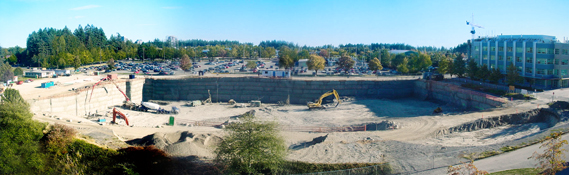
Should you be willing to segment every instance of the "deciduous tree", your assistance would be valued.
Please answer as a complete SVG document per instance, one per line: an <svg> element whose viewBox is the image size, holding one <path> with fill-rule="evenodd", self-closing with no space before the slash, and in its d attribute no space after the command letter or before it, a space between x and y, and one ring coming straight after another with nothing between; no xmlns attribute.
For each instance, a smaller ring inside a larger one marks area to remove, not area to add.
<svg viewBox="0 0 569 175"><path fill-rule="evenodd" d="M310 55L309 59L307 63L307 66L309 70L313 70L316 72L316 76L319 70L323 70L325 67L325 59L323 57L316 55Z"/></svg>
<svg viewBox="0 0 569 175"><path fill-rule="evenodd" d="M241 122L229 124L224 130L228 133L219 144L215 151L216 157L214 161L227 165L232 174L275 174L278 172L280 165L284 162L284 158L286 154L286 146L284 141L279 134L276 122L265 122L255 121L253 115L249 114L243 114L240 119Z"/></svg>
<svg viewBox="0 0 569 175"><path fill-rule="evenodd" d="M250 69L253 69L257 67L257 63L254 61L247 61L246 67Z"/></svg>
<svg viewBox="0 0 569 175"><path fill-rule="evenodd" d="M115 59L111 58L107 61L107 64L108 68L106 69L111 70L115 69L114 60Z"/></svg>
<svg viewBox="0 0 569 175"><path fill-rule="evenodd" d="M372 59L369 63L369 69L372 70L376 71L379 70L383 69L383 67L379 59L377 58Z"/></svg>
<svg viewBox="0 0 569 175"><path fill-rule="evenodd" d="M397 66L397 71L399 71L401 73L405 74L409 72L408 66L406 65L408 65L408 61L407 58L404 58L402 62Z"/></svg>
<svg viewBox="0 0 569 175"><path fill-rule="evenodd" d="M338 67L339 67L345 71L346 73L354 66L355 62L352 58L346 55L342 55L344 56L340 57L337 63Z"/></svg>
<svg viewBox="0 0 569 175"><path fill-rule="evenodd" d="M567 140L563 140L561 139L563 132L552 132L542 143L541 148L545 149L542 155L536 152L530 157L539 161L538 169L546 172L543 174L549 174L553 175L562 170L566 168L564 159L566 150L561 147L568 144Z"/></svg>
<svg viewBox="0 0 569 175"><path fill-rule="evenodd" d="M182 57L180 61L180 68L185 71L190 70L190 69L192 65L191 61L188 55L187 54L183 54L185 55L182 55Z"/></svg>

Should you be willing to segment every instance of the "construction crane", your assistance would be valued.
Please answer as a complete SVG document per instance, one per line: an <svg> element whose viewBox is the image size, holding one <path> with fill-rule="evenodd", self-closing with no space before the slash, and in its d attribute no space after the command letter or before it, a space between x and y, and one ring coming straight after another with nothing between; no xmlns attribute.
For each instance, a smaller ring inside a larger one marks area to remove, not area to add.
<svg viewBox="0 0 569 175"><path fill-rule="evenodd" d="M470 21L466 21L466 24L471 26L472 28L470 32L472 35L472 39L474 39L474 36L476 32L475 33L475 28L485 28L479 25L474 23L474 19L472 14L472 21L468 22Z"/></svg>
<svg viewBox="0 0 569 175"><path fill-rule="evenodd" d="M118 114L119 116L120 117L125 120L127 126L129 126L129 122L127 117L126 116L126 115L119 111L115 108L113 108L113 119L112 123L116 124L116 118Z"/></svg>
<svg viewBox="0 0 569 175"><path fill-rule="evenodd" d="M307 104L308 108L312 110L313 109L324 109L325 107L321 105L324 98L329 96L333 94L338 102L335 107L337 107L341 102L339 98L339 95L336 90L332 89L334 90L327 92L320 96L319 100L315 103L309 103Z"/></svg>

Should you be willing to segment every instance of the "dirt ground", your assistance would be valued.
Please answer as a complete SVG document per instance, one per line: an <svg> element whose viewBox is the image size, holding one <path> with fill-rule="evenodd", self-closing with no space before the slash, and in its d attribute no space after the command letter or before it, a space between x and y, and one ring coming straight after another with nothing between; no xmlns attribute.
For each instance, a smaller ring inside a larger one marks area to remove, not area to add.
<svg viewBox="0 0 569 175"><path fill-rule="evenodd" d="M128 146L126 142L134 144L133 140L146 138L175 156L196 156L208 159L213 158L212 152L216 143L224 134L223 130L210 126L228 121L236 121L235 117L251 110L256 110L256 117L260 120L277 122L282 126L307 127L339 127L360 125L388 120L397 124L399 129L375 131L319 133L315 132L297 132L283 129L282 135L289 147L288 159L308 162L329 163L370 162L390 162L397 172L416 172L434 167L447 166L462 160L458 157L466 152L483 151L505 145L518 143L548 129L538 123L518 126L506 126L469 132L455 133L441 137L434 135L437 131L481 118L526 111L537 108L537 104L544 108L549 99L545 98L527 102L523 101L513 102L502 107L484 111L464 111L455 107L411 98L403 99L361 99L342 102L338 107L312 111L303 105L294 105L280 106L276 104L264 104L260 107L247 107L243 108L221 103L208 104L195 107L186 106L186 101L174 102L162 106L167 109L174 105L181 109L181 113L176 115L158 114L121 109L128 117L131 126L126 126L122 119L117 125L108 124L112 120L111 107L106 111L100 112L101 116L89 118L62 113L46 113L35 111L34 119L45 122L66 124L77 129L86 137L98 144L114 148ZM80 75L56 79L62 83L76 81L76 83L48 89L36 88L43 80L16 86L26 99L62 93L70 89L91 85L102 77ZM327 135L323 143L309 144L314 138ZM166 125L170 116L175 116L176 125L171 126ZM431 111L440 106L445 113L433 115ZM105 118L107 122L102 125L96 119Z"/></svg>

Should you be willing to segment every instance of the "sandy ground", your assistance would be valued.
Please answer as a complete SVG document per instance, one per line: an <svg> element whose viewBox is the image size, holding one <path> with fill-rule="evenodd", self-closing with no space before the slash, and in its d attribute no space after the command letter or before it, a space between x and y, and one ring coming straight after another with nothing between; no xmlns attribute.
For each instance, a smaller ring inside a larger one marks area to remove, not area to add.
<svg viewBox="0 0 569 175"><path fill-rule="evenodd" d="M506 126L469 132L454 133L443 137L434 137L437 131L481 118L521 112L545 106L551 99L550 92L537 95L539 100L512 102L504 107L483 111L465 111L441 104L411 98L391 100L387 99L374 99L345 101L336 108L312 111L303 105L279 106L275 104L264 104L260 107L237 108L227 104L211 104L194 107L185 106L185 101L173 102L163 106L167 109L174 105L181 109L181 113L177 115L159 114L119 109L128 116L131 126L125 126L124 121L120 120L118 125L110 125L111 117L111 107L106 111L100 111L101 116L88 118L61 113L57 114L47 114L36 112L34 119L51 123L62 123L76 128L83 134L93 139L96 143L115 148L123 147L127 145L124 141L139 139L152 134L156 137L160 137L158 144L175 156L197 156L211 159L216 140L224 135L223 130L207 126L199 126L196 122L212 124L235 120L234 116L242 114L250 110L255 110L258 120L275 121L284 126L307 127L334 127L359 125L387 120L395 122L400 128L393 130L378 131L321 133L283 131L282 135L290 149L288 159L308 162L331 163L364 162L390 162L397 172L419 172L433 168L447 166L461 161L460 155L470 152L479 152L498 149L503 146L520 144L536 138L550 129L539 123L514 126ZM37 81L14 87L19 88L25 98L35 98L39 93L43 96L67 91L71 88L85 86L95 82L85 81L66 86L47 89L36 88L41 82ZM103 77L87 76L60 77L57 81L66 82L90 78L96 80ZM568 100L569 91L556 90L557 100ZM322 143L306 144L314 138L329 135ZM177 125L173 126L166 126L169 116L175 116ZM432 110L440 106L446 111L442 114L432 115ZM103 125L95 121L100 118L104 118L108 121ZM557 127L566 127L568 123L560 123Z"/></svg>

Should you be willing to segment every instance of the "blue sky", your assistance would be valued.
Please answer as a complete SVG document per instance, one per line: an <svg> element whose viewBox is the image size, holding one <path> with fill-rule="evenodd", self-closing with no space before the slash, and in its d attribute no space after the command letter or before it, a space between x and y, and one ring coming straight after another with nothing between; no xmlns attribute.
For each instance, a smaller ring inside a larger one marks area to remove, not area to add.
<svg viewBox="0 0 569 175"><path fill-rule="evenodd" d="M350 43L404 43L416 46L454 47L471 38L470 29L465 22L474 14L474 22L486 28L477 30L477 35L543 34L556 36L559 40L569 36L569 23L567 19L569 15L569 0L544 0L540 1L518 0L435 1L419 0L326 0L249 0L245 1L231 0L182 0L178 1L158 0L102 0L94 1L72 0L0 0L0 46L5 47L19 46L24 48L28 34L41 28L50 27L60 29L66 26L73 31L80 25L84 26L88 24L103 28L107 36L118 33L134 41L141 39L145 42L156 38L163 39L171 34L179 39L235 40L257 44L264 40L284 40L302 45L317 46L329 44L336 45Z"/></svg>

